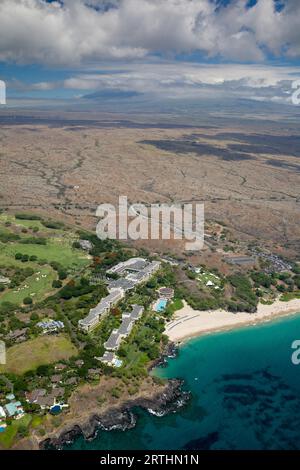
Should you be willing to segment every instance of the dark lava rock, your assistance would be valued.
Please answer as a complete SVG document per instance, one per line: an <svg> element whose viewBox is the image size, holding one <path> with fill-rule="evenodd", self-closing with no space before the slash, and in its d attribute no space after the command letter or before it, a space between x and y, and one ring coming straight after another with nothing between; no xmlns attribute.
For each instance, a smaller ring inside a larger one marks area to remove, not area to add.
<svg viewBox="0 0 300 470"><path fill-rule="evenodd" d="M182 390L183 381L175 379L169 381L167 386L163 393L153 398L141 398L123 403L119 408L111 408L101 415L94 415L83 425L76 425L72 428L63 432L58 438L45 439L40 445L41 449L58 448L62 448L64 444L70 443L77 437L81 435L87 440L95 439L98 430L103 430L108 431L116 429L123 430L131 429L135 426L137 418L132 411L136 406L147 410L152 414L159 416L163 416L168 413L175 412L179 408L185 405L190 398L190 393Z"/></svg>

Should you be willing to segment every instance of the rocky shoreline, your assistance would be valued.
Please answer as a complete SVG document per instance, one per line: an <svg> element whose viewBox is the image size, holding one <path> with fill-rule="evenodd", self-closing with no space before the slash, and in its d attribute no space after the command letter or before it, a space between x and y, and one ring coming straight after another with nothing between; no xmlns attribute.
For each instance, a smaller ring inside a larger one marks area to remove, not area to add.
<svg viewBox="0 0 300 470"><path fill-rule="evenodd" d="M111 408L102 414L95 414L88 419L84 424L78 424L69 429L65 429L59 436L55 436L44 439L39 445L40 449L47 449L51 448L60 449L66 444L73 442L77 437L82 436L87 440L93 440L101 430L106 431L117 429L125 431L132 428L136 425L137 418L132 409L138 407L147 410L148 412L157 416L163 416L169 413L175 412L189 401L191 394L182 389L183 381L178 379L173 379L168 381L164 392L151 398L140 398L130 401L124 403L120 406L115 408Z"/></svg>
<svg viewBox="0 0 300 470"><path fill-rule="evenodd" d="M157 367L165 367L167 364L168 359L177 357L179 350L178 346L174 343L172 342L168 342L168 343L158 359L152 363L150 369L149 367L149 371L150 371Z"/></svg>

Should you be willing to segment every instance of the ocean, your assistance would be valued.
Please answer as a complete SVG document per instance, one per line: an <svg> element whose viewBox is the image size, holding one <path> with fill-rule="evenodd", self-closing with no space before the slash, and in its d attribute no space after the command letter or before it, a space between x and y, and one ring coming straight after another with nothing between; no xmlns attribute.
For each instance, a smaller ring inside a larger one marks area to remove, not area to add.
<svg viewBox="0 0 300 470"><path fill-rule="evenodd" d="M64 449L131 450L177 450L188 449L192 450L213 449L300 449L300 367L293 364L291 360L292 351L291 346L293 341L300 338L300 315L280 319L267 323L227 332L215 333L190 340L181 346L177 357L169 360L166 367L157 368L154 373L160 377L181 378L185 380L185 389L192 391L192 398L186 406L169 415L157 417L139 409L133 410L138 417L137 426L133 429L125 431L100 431L94 441L86 442L81 436Z"/></svg>

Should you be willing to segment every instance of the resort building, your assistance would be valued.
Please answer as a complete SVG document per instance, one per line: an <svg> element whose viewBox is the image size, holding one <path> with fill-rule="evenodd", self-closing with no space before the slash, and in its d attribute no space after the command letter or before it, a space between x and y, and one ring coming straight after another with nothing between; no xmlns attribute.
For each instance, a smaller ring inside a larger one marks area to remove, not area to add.
<svg viewBox="0 0 300 470"><path fill-rule="evenodd" d="M143 282L147 281L160 267L160 261L154 261L150 262L143 258L132 258L124 262L122 262L111 268L107 272L107 274L117 274L122 277L116 281L109 282L109 288L113 288L115 286L119 286L127 290L131 289L136 285Z"/></svg>
<svg viewBox="0 0 300 470"><path fill-rule="evenodd" d="M104 344L105 349L111 351L115 351L118 349L121 342L122 338L120 334L118 329L114 329L116 330L113 330L110 336L106 342Z"/></svg>
<svg viewBox="0 0 300 470"><path fill-rule="evenodd" d="M107 274L117 274L121 277L115 280L111 280L108 284L109 295L101 300L95 308L91 309L88 316L78 322L79 326L83 331L88 332L97 326L105 314L124 297L126 292L133 289L138 285L148 280L160 267L161 263L158 261L154 261L150 262L143 258L132 258L124 262L122 262L111 268L107 272Z"/></svg>
<svg viewBox="0 0 300 470"><path fill-rule="evenodd" d="M143 269L148 263L146 259L142 258L132 258L128 260L127 261L118 263L116 266L114 266L107 271L108 274L118 274L120 275L126 271L132 272L133 271L139 271Z"/></svg>
<svg viewBox="0 0 300 470"><path fill-rule="evenodd" d="M102 317L107 313L108 313L112 306L116 305L124 296L124 289L117 288L112 290L109 295L102 299L96 307L90 310L89 314L83 319L79 321L79 327L83 330L87 332L91 331L94 328L98 325Z"/></svg>
<svg viewBox="0 0 300 470"><path fill-rule="evenodd" d="M133 281L126 278L122 278L115 280L111 281L108 285L108 289L109 291L113 291L115 289L123 289L125 292L131 290L135 287L136 283Z"/></svg>
<svg viewBox="0 0 300 470"><path fill-rule="evenodd" d="M106 351L102 357L97 359L109 365L112 365L116 367L120 367L120 362L117 358L113 353L118 350L122 340L128 337L131 332L135 322L143 315L144 307L137 305L133 305L131 312L125 312L122 316L122 321L120 326L118 329L114 329L105 344L104 344Z"/></svg>
<svg viewBox="0 0 300 470"><path fill-rule="evenodd" d="M125 317L125 315L130 315L133 321L137 321L142 315L144 310L144 307L139 305L136 305L136 304L132 306L132 311L129 313L124 313L123 317Z"/></svg>
<svg viewBox="0 0 300 470"><path fill-rule="evenodd" d="M171 300L174 296L174 289L166 287L161 287L158 291L160 298L165 298L163 299Z"/></svg>
<svg viewBox="0 0 300 470"><path fill-rule="evenodd" d="M30 392L25 392L25 397L27 402L32 404L36 404L38 401L38 399L45 396L47 392L46 393L46 389L36 389Z"/></svg>
<svg viewBox="0 0 300 470"><path fill-rule="evenodd" d="M102 357L98 358L97 359L106 364L112 367L121 367L123 363L123 361L118 358L115 353L108 351L106 351Z"/></svg>
<svg viewBox="0 0 300 470"><path fill-rule="evenodd" d="M113 352L109 351L105 351L104 355L102 357L98 358L100 361L110 366L112 366L116 356L115 355Z"/></svg>
<svg viewBox="0 0 300 470"><path fill-rule="evenodd" d="M6 414L9 418L12 418L19 419L24 416L24 410L23 410L21 402L17 401L12 401L14 402L7 403L4 407Z"/></svg>
<svg viewBox="0 0 300 470"><path fill-rule="evenodd" d="M50 333L54 333L64 328L64 323L60 321L52 320L46 320L37 323L37 326L42 329L44 334Z"/></svg>

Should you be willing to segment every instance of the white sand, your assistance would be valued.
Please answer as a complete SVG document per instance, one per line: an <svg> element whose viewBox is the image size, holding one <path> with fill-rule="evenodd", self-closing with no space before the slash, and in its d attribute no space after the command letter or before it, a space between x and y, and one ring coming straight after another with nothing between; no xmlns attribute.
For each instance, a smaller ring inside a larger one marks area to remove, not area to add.
<svg viewBox="0 0 300 470"><path fill-rule="evenodd" d="M168 335L171 341L176 342L206 333L227 329L231 329L249 324L257 324L255 323L270 321L276 317L300 313L300 299L294 299L287 302L277 300L271 305L258 304L257 313L251 314L245 312L231 313L222 309L211 311L200 311L192 309L185 301L183 308L175 313L174 319L167 324L165 333Z"/></svg>

